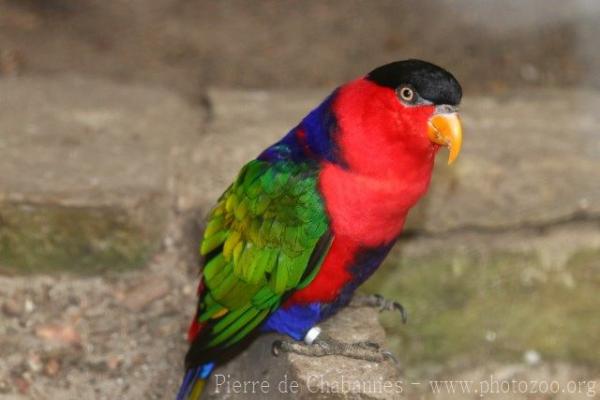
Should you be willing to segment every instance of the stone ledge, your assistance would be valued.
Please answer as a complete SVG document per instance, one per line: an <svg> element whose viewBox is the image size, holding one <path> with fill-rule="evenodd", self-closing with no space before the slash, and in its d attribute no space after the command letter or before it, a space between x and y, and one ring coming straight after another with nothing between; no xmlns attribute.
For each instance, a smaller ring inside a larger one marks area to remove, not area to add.
<svg viewBox="0 0 600 400"><path fill-rule="evenodd" d="M283 399L287 398L310 399L396 399L401 397L393 385L400 381L400 372L397 365L392 362L376 363L335 356L317 357L308 357L295 354L283 354L275 358L271 352L272 343L279 336L271 334L261 336L244 352L228 363L216 369L206 389L206 399ZM345 308L336 315L322 324L324 331L335 338L349 343L367 340L376 342L383 346L385 338L385 333L378 320L378 314L375 310L366 308ZM263 393L257 385L254 394L248 383L245 391L237 392L232 388L236 381L242 382L264 381L268 382L268 388ZM401 324L399 315L397 323ZM231 384L228 391L227 383ZM295 387L295 394L291 391Z"/></svg>
<svg viewBox="0 0 600 400"><path fill-rule="evenodd" d="M64 269L75 265L83 273L104 268L119 269L142 265L153 254L165 232L171 202L175 176L173 158L202 131L202 111L194 109L177 96L163 90L121 85L98 80L58 78L50 79L26 79L0 80L0 91L4 99L0 114L0 261L3 268L22 271Z"/></svg>
<svg viewBox="0 0 600 400"><path fill-rule="evenodd" d="M414 230L437 233L466 228L485 229L510 229L525 226L542 226L578 216L593 218L600 216L600 188L595 180L600 162L600 141L593 139L599 136L600 116L595 112L600 106L600 93L564 89L559 91L531 91L500 98L466 96L461 107L465 128L464 149L454 166L445 166L446 150L441 151L429 194L412 213L407 227ZM228 185L242 165L287 132L327 94L323 91L299 91L281 92L212 90L208 93L213 113L208 135L201 138L191 157L195 171L212 171L191 177L183 204L211 204Z"/></svg>
<svg viewBox="0 0 600 400"><path fill-rule="evenodd" d="M60 78L52 79L0 80L0 91L6 99L0 113L0 262L4 267L46 265L48 269L82 264L73 260L90 259L89 269L103 268L107 263L118 268L141 264L154 250L162 237L173 203L176 211L193 215L205 214L243 165L288 131L327 94L323 91L293 91L283 92L212 90L208 92L211 116L204 136L204 113L168 91L89 80ZM407 229L434 234L459 230L508 230L531 226L546 226L573 218L590 219L600 218L600 192L595 179L600 158L600 142L596 140L600 117L593 112L600 106L600 93L562 90L516 93L508 98L466 97L462 109L465 126L464 150L456 164L450 168L444 165L445 150L436 168L430 192L411 214ZM94 263L95 253L102 262Z"/></svg>

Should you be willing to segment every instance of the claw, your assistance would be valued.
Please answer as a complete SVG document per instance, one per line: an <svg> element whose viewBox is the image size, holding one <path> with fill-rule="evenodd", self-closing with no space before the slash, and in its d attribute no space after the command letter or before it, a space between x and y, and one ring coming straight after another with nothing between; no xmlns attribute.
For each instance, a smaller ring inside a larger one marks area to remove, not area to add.
<svg viewBox="0 0 600 400"><path fill-rule="evenodd" d="M280 340L275 340L272 344L272 354L276 357L278 357L280 354L283 346L283 342Z"/></svg>
<svg viewBox="0 0 600 400"><path fill-rule="evenodd" d="M394 354L389 351L386 350L381 352L381 353L384 357L385 358L391 360L396 364L398 364L398 361Z"/></svg>
<svg viewBox="0 0 600 400"><path fill-rule="evenodd" d="M403 325L404 324L406 324L408 319L408 314L406 310L403 305L397 302L394 302L393 305L394 309L400 312Z"/></svg>
<svg viewBox="0 0 600 400"><path fill-rule="evenodd" d="M355 299L353 304L357 306L363 306L376 307L380 312L385 311L396 311L400 312L403 324L406 324L408 319L408 315L406 310L402 304L398 302L389 300L379 294L375 294L368 296L360 296Z"/></svg>
<svg viewBox="0 0 600 400"><path fill-rule="evenodd" d="M406 324L408 317L407 312L402 304L396 301L392 301L388 300L381 295L375 293L375 297L380 305L379 307L380 311L400 311L401 317L403 324Z"/></svg>

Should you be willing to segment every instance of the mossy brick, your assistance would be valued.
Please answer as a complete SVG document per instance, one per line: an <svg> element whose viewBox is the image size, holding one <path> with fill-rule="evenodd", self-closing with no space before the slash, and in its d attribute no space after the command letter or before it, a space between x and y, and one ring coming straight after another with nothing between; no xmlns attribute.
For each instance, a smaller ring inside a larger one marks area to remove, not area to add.
<svg viewBox="0 0 600 400"><path fill-rule="evenodd" d="M0 80L2 103L0 110L0 268L16 272L46 272L65 270L88 273L104 270L120 270L141 266L156 252L166 231L174 196L176 176L174 159L202 132L203 113L178 96L162 89L117 84L99 80L56 77L52 79L26 78Z"/></svg>
<svg viewBox="0 0 600 400"><path fill-rule="evenodd" d="M600 231L596 222L568 224L546 229L543 234L534 230L501 233L477 234L454 233L438 238L417 238L400 241L392 254L362 290L381 294L402 303L409 312L409 323L402 326L397 315L387 314L382 316L390 347L396 351L404 365L418 375L432 364L467 359L478 364L494 360L500 362L520 362L527 351L535 349L545 360L575 362L600 371L600 319L593 317L600 306L598 291L600 284Z"/></svg>
<svg viewBox="0 0 600 400"><path fill-rule="evenodd" d="M46 204L5 203L0 207L0 263L3 269L21 272L50 272L58 270L67 270L78 273L91 273L106 270L122 270L143 265L150 256L159 246L167 216L167 203L158 196L153 196L133 212L122 207L74 207ZM152 220L152 224L145 223Z"/></svg>

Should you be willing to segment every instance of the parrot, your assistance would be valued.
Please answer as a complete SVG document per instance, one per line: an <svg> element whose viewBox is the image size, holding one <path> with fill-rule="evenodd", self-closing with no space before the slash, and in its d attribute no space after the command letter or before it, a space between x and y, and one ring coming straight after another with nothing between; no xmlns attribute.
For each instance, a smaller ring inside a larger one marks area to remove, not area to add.
<svg viewBox="0 0 600 400"><path fill-rule="evenodd" d="M462 148L462 125L458 110L463 91L456 78L443 68L423 60L407 59L386 64L335 89L284 136L246 164L209 213L200 245L203 268L198 290L197 308L188 331L189 349L185 357L185 373L176 400L198 400L214 368L239 353L261 333L276 332L290 339L273 342L273 353L285 351L314 356L338 355L380 362L387 354L374 343L340 343L321 331L319 324L353 301L355 291L380 266L401 233L409 211L428 190L437 151L444 146L448 149L448 164L453 163ZM379 296L367 296L363 304L400 310L405 320L404 307Z"/></svg>

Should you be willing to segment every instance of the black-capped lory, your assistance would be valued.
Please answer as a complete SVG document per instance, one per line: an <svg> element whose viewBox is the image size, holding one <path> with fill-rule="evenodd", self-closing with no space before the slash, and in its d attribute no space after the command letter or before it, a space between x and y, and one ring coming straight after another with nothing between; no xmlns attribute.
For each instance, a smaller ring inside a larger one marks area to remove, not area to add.
<svg viewBox="0 0 600 400"><path fill-rule="evenodd" d="M274 350L314 355L336 354L372 360L385 359L384 351L368 343L349 344L337 342L319 330L318 324L350 303L355 291L380 265L400 234L409 211L425 193L429 185L436 154L440 147L448 147L450 164L461 150L462 130L457 108L462 98L461 86L452 74L433 64L418 60L405 60L384 65L359 78L337 88L286 135L244 166L235 180L219 199L209 215L200 248L204 259L197 310L189 330L190 347L185 359L185 375L177 399L197 399L215 366L241 349L261 332L277 332L292 338L275 343ZM366 304L402 309L400 305L377 297L367 297Z"/></svg>

